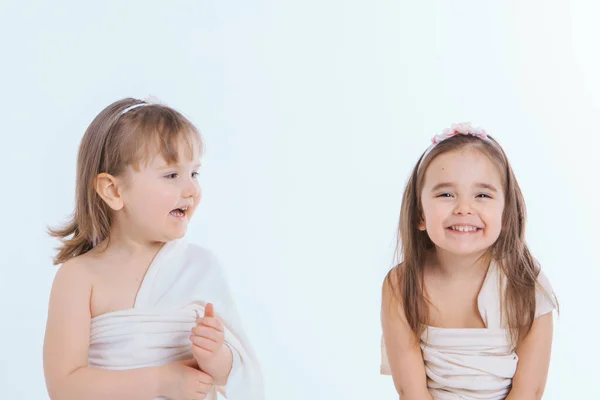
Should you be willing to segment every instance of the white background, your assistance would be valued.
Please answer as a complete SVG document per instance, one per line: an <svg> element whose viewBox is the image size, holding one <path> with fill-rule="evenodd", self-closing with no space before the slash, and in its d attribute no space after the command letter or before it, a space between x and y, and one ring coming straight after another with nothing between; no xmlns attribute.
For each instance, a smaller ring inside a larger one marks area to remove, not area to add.
<svg viewBox="0 0 600 400"><path fill-rule="evenodd" d="M188 115L204 134L207 150L201 179L205 195L187 238L212 249L223 262L247 332L260 357L269 399L397 399L391 378L379 376L379 298L382 279L390 267L403 186L414 164L433 136L454 122L469 121L488 130L505 147L526 197L529 215L527 239L559 296L563 312L556 323L552 361L545 399L598 398L600 270L596 255L600 217L598 202L598 114L600 107L599 7L595 1L331 1L199 1L159 2L3 1L0 10L1 209L0 254L0 397L8 399L47 399L42 370L42 347L49 291L56 268L50 264L56 242L45 234L45 226L62 223L73 208L76 152L85 128L102 108L121 97L154 95Z"/></svg>

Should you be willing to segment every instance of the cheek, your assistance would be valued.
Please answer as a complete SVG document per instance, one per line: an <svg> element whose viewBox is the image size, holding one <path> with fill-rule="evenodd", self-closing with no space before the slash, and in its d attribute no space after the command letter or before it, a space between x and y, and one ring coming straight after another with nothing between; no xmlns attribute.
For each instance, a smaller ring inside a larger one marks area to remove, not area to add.
<svg viewBox="0 0 600 400"><path fill-rule="evenodd" d="M137 213L152 214L168 212L176 205L178 199L177 192L172 187L161 182L156 183L149 183L140 187L136 192L136 205Z"/></svg>
<svg viewBox="0 0 600 400"><path fill-rule="evenodd" d="M483 214L485 219L489 225L493 225L499 229L501 229L502 224L503 210L503 204L496 204L492 207L486 208Z"/></svg>
<svg viewBox="0 0 600 400"><path fill-rule="evenodd" d="M169 211L175 207L179 201L180 197L177 191L173 190L173 188L166 187L161 190L154 191L153 198L149 201L156 210L165 211Z"/></svg>
<svg viewBox="0 0 600 400"><path fill-rule="evenodd" d="M194 195L195 203L197 203L202 197L202 189L199 183L200 182L196 182L197 193L195 197Z"/></svg>
<svg viewBox="0 0 600 400"><path fill-rule="evenodd" d="M192 207L190 214L189 212L190 218L195 213L201 201L202 197L202 192L200 186L201 185L197 185L197 192L195 196L194 194L193 201L193 209Z"/></svg>
<svg viewBox="0 0 600 400"><path fill-rule="evenodd" d="M427 224L432 225L440 222L444 220L451 211L452 207L449 203L445 203L438 201L434 201L430 199L423 201L423 214Z"/></svg>

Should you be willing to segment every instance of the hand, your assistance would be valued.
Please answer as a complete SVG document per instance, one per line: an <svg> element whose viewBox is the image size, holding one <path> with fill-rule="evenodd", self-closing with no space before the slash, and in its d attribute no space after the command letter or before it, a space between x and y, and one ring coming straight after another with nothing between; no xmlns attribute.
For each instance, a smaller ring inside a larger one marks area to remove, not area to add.
<svg viewBox="0 0 600 400"><path fill-rule="evenodd" d="M211 389L213 380L211 376L199 370L195 360L186 360L184 361L172 362L161 367L161 376L163 383L160 395L173 400L204 400Z"/></svg>
<svg viewBox="0 0 600 400"><path fill-rule="evenodd" d="M190 337L192 344L192 354L202 369L204 364L212 363L219 355L224 343L224 327L222 322L214 315L214 308L212 304L208 303L205 308L205 312L203 318L198 318L196 327L193 328Z"/></svg>

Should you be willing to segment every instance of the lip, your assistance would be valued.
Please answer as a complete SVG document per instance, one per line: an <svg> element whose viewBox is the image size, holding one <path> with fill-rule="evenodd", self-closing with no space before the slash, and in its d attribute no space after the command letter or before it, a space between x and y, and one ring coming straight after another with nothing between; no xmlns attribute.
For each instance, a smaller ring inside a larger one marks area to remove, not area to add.
<svg viewBox="0 0 600 400"><path fill-rule="evenodd" d="M479 223L469 223L461 222L459 223L452 223L445 225L445 228L449 228L455 226L463 226L467 227L469 226L476 227L480 229L481 229L485 228Z"/></svg>
<svg viewBox="0 0 600 400"><path fill-rule="evenodd" d="M180 206L182 207L177 207L171 210L169 213L170 216L175 218L179 220L182 220L187 218L189 210L190 210L191 206ZM172 214L174 213L172 212L176 210L180 210L183 211L183 215L180 216Z"/></svg>

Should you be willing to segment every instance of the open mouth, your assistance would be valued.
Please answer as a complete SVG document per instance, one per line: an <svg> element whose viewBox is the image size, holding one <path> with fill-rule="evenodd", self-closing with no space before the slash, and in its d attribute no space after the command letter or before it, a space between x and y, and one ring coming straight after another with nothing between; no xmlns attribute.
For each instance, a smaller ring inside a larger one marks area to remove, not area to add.
<svg viewBox="0 0 600 400"><path fill-rule="evenodd" d="M171 215L177 218L181 218L185 217L187 213L188 207L184 207L180 208L177 208L170 211L170 215Z"/></svg>
<svg viewBox="0 0 600 400"><path fill-rule="evenodd" d="M461 225L454 225L447 228L445 228L454 232L465 233L473 233L481 230L483 229L475 226Z"/></svg>

